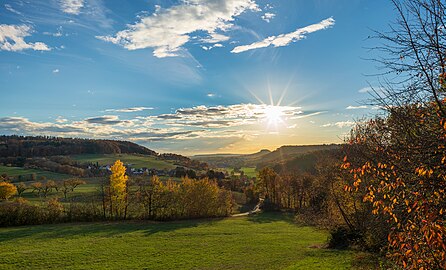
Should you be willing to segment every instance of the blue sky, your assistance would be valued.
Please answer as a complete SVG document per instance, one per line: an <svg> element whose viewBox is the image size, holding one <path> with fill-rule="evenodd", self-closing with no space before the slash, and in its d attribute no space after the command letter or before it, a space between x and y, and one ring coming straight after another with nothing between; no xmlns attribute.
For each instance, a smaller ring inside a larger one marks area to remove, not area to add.
<svg viewBox="0 0 446 270"><path fill-rule="evenodd" d="M355 121L378 111L360 103L368 98L367 87L378 85L377 78L369 75L378 73L375 63L363 59L375 57L370 50L378 41L367 39L376 30L385 30L394 17L391 1L343 0L196 0L170 1L134 0L130 1L76 0L16 1L0 1L0 134L13 134L122 139L136 142L160 152L173 152L186 154L223 152L244 153L291 144L339 143Z"/></svg>

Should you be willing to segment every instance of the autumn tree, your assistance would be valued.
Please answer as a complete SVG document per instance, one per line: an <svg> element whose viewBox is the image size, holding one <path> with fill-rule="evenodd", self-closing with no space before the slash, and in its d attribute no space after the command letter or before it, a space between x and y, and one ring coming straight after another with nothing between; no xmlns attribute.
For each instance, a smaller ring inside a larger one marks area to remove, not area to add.
<svg viewBox="0 0 446 270"><path fill-rule="evenodd" d="M67 179L69 180L64 180L60 186L59 189L64 194L64 198L67 199L67 196L69 192L74 192L75 188L76 188L80 185L82 185L86 184L86 182L80 179Z"/></svg>
<svg viewBox="0 0 446 270"><path fill-rule="evenodd" d="M22 195L24 191L28 190L29 188L25 183L21 182L16 185L17 191L18 196L21 196Z"/></svg>
<svg viewBox="0 0 446 270"><path fill-rule="evenodd" d="M7 200L13 196L17 193L17 188L13 184L6 182L0 182L0 200Z"/></svg>
<svg viewBox="0 0 446 270"><path fill-rule="evenodd" d="M266 167L259 171L258 176L258 180L256 184L256 189L265 199L265 204L272 203L270 204L275 205L277 202L277 189L276 183L278 175L277 174L273 169Z"/></svg>
<svg viewBox="0 0 446 270"><path fill-rule="evenodd" d="M374 93L373 103L384 109L384 115L356 126L351 135L343 167L351 176L347 190L364 194L364 200L372 205L374 215L384 215L393 228L388 236L389 256L405 268L418 269L446 269L445 223L446 215L446 76L446 2L437 0L393 0L397 16L397 22L391 26L390 31L376 34L384 44L379 48L382 52L382 58L377 59L384 69L386 83Z"/></svg>
<svg viewBox="0 0 446 270"><path fill-rule="evenodd" d="M137 195L138 200L141 202L145 210L146 218L152 219L157 216L157 211L161 206L161 200L162 194L164 190L164 185L160 180L158 176L153 176L149 179L147 181L144 177L137 179L138 188Z"/></svg>
<svg viewBox="0 0 446 270"><path fill-rule="evenodd" d="M43 184L40 182L35 182L30 185L31 189L32 187L32 193L37 192L37 194L40 198L41 192L42 194Z"/></svg>
<svg viewBox="0 0 446 270"><path fill-rule="evenodd" d="M126 168L120 160L117 160L111 168L110 185L110 210L111 216L115 216L117 218L125 217L126 219L127 211L128 190L127 185L128 177L126 174Z"/></svg>
<svg viewBox="0 0 446 270"><path fill-rule="evenodd" d="M43 197L47 197L50 192L52 192L53 189L56 189L56 191L58 187L56 183L52 180L48 180L45 184L43 184L41 188L41 193L45 196Z"/></svg>
<svg viewBox="0 0 446 270"><path fill-rule="evenodd" d="M352 135L343 167L352 177L347 189L364 195L363 199L371 205L373 214L387 217L392 229L388 237L390 251L389 255L406 268L440 269L445 267L444 263L446 254L445 238L446 230L445 224L446 216L446 155L444 150L446 143L446 130L441 127L435 103L409 105L393 109L397 116L391 112L390 116L384 119L379 118L357 126ZM407 118L407 122L401 120L402 113Z"/></svg>

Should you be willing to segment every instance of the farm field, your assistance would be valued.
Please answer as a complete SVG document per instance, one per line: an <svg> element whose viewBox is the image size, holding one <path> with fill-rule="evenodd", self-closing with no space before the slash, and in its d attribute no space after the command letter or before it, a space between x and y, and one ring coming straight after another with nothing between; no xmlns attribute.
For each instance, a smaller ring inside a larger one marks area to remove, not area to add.
<svg viewBox="0 0 446 270"><path fill-rule="evenodd" d="M241 171L243 171L245 175L251 178L253 177L257 177L257 172L255 167L243 167L242 166Z"/></svg>
<svg viewBox="0 0 446 270"><path fill-rule="evenodd" d="M116 160L120 160L126 164L131 164L135 168L143 168L143 167L159 169L174 169L176 166L172 163L165 161L156 159L155 157L149 156L138 155L124 154L85 154L83 155L77 155L71 156L72 159L81 162L90 162L94 163L98 162L101 165L113 164Z"/></svg>
<svg viewBox="0 0 446 270"><path fill-rule="evenodd" d="M32 226L0 229L0 254L0 269L83 269L87 268L104 269L311 269L350 269L358 255L351 251L343 251L320 248L326 241L328 236L327 232L309 227L300 227L294 224L288 215L266 213L257 216L211 220L192 220L166 223L132 222L88 223Z"/></svg>
<svg viewBox="0 0 446 270"><path fill-rule="evenodd" d="M39 180L42 176L46 178L46 179L57 180L72 178L72 176L64 174L35 169L28 169L20 167L12 167L4 166L0 165L0 175L4 173L8 174L7 175L16 179L21 175L27 179L23 180L30 180L31 176L31 174L36 174L36 180L39 181Z"/></svg>

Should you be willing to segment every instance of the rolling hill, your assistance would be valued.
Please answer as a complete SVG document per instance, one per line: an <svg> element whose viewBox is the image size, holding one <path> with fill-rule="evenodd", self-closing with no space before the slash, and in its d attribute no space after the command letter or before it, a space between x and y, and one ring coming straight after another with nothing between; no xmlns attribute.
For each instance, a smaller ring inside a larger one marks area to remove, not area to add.
<svg viewBox="0 0 446 270"><path fill-rule="evenodd" d="M335 144L331 144L329 145L298 145L294 146L290 145L281 147L273 151L266 150L262 150L256 153L239 155L235 154L220 154L198 155L192 157L192 159L207 163L211 166L219 168L251 167L263 167L270 164L287 161L299 156L317 151L337 149L339 146Z"/></svg>
<svg viewBox="0 0 446 270"><path fill-rule="evenodd" d="M29 178L34 174L44 175L48 175L52 178L63 178L59 175L69 176L84 177L98 176L97 168L89 168L96 166L110 165L115 161L119 159L136 169L143 168L162 170L170 170L176 168L177 166L195 170L207 170L207 164L189 158L181 155L170 153L160 154L143 146L127 141L51 137L41 136L21 136L14 135L10 136L0 136L0 175L3 174L16 178L22 176Z"/></svg>

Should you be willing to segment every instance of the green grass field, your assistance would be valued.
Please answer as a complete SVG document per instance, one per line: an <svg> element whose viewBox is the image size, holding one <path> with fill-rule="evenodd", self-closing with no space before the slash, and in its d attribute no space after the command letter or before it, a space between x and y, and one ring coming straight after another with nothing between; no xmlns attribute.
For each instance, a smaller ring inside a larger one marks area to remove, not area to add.
<svg viewBox="0 0 446 270"><path fill-rule="evenodd" d="M21 175L25 177L25 181L29 180L31 174L35 173L36 175L36 180L39 181L42 176L46 177L47 180L58 180L70 178L73 176L63 174L35 169L27 169L20 167L9 167L0 165L0 175L4 173L5 173L9 176L15 178L13 179L17 179L19 175Z"/></svg>
<svg viewBox="0 0 446 270"><path fill-rule="evenodd" d="M255 167L243 167L242 166L241 171L245 172L243 173L249 177L257 177L257 172Z"/></svg>
<svg viewBox="0 0 446 270"><path fill-rule="evenodd" d="M350 269L356 255L353 251L330 250L318 247L325 243L328 236L327 232L308 227L300 227L294 224L290 216L279 214L262 214L257 216L211 220L194 220L164 223L136 222L88 223L32 226L8 228L0 228L0 269L145 269Z"/></svg>
<svg viewBox="0 0 446 270"><path fill-rule="evenodd" d="M143 167L159 169L174 169L176 166L172 163L165 161L156 159L155 157L149 156L136 155L126 154L87 154L83 155L79 155L71 156L74 160L81 162L90 162L94 163L98 162L101 165L113 164L118 159L127 164L131 164L135 168L143 168Z"/></svg>

